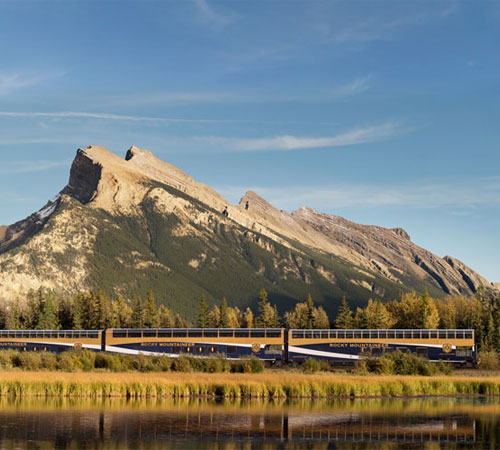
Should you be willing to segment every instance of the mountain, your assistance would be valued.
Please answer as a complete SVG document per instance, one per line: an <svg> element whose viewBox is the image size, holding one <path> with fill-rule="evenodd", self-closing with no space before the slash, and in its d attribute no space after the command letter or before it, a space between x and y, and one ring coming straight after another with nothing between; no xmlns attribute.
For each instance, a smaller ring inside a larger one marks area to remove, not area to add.
<svg viewBox="0 0 500 450"><path fill-rule="evenodd" d="M291 213L277 209L253 192L247 192L238 205L232 205L210 187L196 181L177 168L156 158L151 152L135 147L130 148L123 159L101 147L92 146L78 150L72 166L68 185L39 211L22 221L7 227L0 227L0 298L11 302L28 290L44 286L68 293L100 287L112 293L128 296L152 289L160 301L187 317L193 318L201 295L205 294L209 303L219 302L224 295L230 304L241 307L256 305L258 291L263 287L270 293L270 299L282 311L310 295L333 316L344 294L354 306L365 304L369 297L392 299L409 290L423 291L426 287L431 295L472 294L481 286L496 290L492 284L461 262L449 256L441 258L414 244L403 229L361 225L305 207Z"/></svg>

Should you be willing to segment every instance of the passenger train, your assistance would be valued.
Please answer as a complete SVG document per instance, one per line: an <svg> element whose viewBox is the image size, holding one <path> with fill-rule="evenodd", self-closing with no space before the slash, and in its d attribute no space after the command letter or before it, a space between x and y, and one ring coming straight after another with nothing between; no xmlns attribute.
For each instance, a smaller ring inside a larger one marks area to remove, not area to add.
<svg viewBox="0 0 500 450"><path fill-rule="evenodd" d="M474 330L371 329L350 330L332 329L325 330L270 329L122 329L61 331L57 330L0 330L0 349L14 348L23 351L47 351L58 353L74 348L128 354L164 355L174 357L184 354L203 357L220 354L231 360L253 355L272 364L279 363L300 363L311 357L335 363L352 364L361 359L380 356L384 353L397 351L414 353L433 361L441 361L459 364L475 364L477 359Z"/></svg>

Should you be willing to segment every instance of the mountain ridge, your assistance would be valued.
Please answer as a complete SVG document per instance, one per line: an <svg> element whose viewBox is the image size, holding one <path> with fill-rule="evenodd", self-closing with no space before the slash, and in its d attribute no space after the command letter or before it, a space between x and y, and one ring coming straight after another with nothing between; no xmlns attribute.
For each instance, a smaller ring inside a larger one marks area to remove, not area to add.
<svg viewBox="0 0 500 450"><path fill-rule="evenodd" d="M118 294L127 295L152 283L161 291L157 295L170 305L179 301L179 295L194 297L188 302L192 306L202 293L214 300L223 295L234 296L234 302L241 304L255 302L256 292L263 286L273 291L281 306L312 291L327 310L334 311L343 294L352 294L355 303L361 304L372 296L387 298L410 289L422 291L426 288L435 295L471 295L481 286L494 290L498 288L458 260L448 256L442 258L414 244L405 229L356 224L341 217L325 214L304 206L291 213L278 209L254 192L247 191L237 205L232 205L209 186L198 182L178 168L157 158L148 150L131 146L123 159L99 145L78 150L71 168L68 185L39 211L26 219L8 227L0 227L0 295L10 301L27 289L42 286L64 290L93 288L99 283ZM119 266L131 276L130 287L126 284ZM232 290L224 294L220 285ZM240 286L230 278L240 279Z"/></svg>

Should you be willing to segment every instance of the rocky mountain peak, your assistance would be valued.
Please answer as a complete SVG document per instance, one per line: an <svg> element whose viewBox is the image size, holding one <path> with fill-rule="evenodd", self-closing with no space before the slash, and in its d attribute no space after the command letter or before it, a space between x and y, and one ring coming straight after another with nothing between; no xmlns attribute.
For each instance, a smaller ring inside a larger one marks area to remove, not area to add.
<svg viewBox="0 0 500 450"><path fill-rule="evenodd" d="M394 228L391 228L393 229L391 230L399 236L409 241L411 241L410 235L402 228L398 227Z"/></svg>

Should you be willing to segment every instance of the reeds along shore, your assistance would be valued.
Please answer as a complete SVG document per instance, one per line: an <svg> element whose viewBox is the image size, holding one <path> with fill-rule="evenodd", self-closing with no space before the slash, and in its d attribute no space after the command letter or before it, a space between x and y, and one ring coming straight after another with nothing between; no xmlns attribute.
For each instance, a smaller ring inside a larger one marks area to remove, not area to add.
<svg viewBox="0 0 500 450"><path fill-rule="evenodd" d="M74 373L40 372L33 373L13 371L0 373L0 396L72 397L91 398L121 397L128 398L177 398L200 397L249 398L322 398L345 397L388 397L452 395L500 395L500 377L457 377L371 376L347 376L332 374L306 375L295 373L253 374L212 374L190 373L149 374L133 373Z"/></svg>

